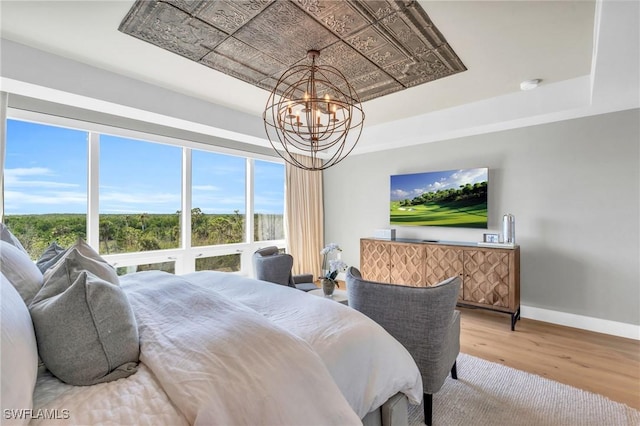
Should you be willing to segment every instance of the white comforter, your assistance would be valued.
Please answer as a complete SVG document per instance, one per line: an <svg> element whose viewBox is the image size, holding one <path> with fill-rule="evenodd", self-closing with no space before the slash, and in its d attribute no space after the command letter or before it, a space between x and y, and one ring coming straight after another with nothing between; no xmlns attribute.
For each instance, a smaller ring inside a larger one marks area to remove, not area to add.
<svg viewBox="0 0 640 426"><path fill-rule="evenodd" d="M361 418L384 403L389 398L399 392L405 393L412 403L419 404L422 398L422 383L420 373L411 356L402 345L393 338L381 327L362 314L337 302L305 293L289 287L248 279L235 275L221 272L205 271L184 275L184 278L204 288L210 288L262 314L272 322L309 343L315 352L321 357L336 383L351 406Z"/></svg>
<svg viewBox="0 0 640 426"><path fill-rule="evenodd" d="M202 272L178 277L158 272L146 272L123 277L122 285L129 297L138 321L141 343L141 366L137 373L125 379L89 387L75 387L64 384L47 374L40 376L34 399L34 409L60 410L68 410L69 418L55 420L56 424L192 424L337 425L360 424L359 419L398 392L404 392L414 404L421 400L422 388L419 372L407 351L379 327L357 312L338 303L288 288L224 273ZM36 425L43 419L31 421Z"/></svg>

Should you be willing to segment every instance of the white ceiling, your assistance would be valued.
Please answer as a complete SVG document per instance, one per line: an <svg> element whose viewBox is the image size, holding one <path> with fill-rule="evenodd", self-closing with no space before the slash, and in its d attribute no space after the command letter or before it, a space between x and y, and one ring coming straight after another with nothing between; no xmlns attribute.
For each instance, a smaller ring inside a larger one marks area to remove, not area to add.
<svg viewBox="0 0 640 426"><path fill-rule="evenodd" d="M468 69L464 72L365 102L366 119L362 135L353 155L417 144L640 107L640 0L566 0L442 1L418 0ZM116 29L134 2L87 0L64 1L0 0L0 27L2 39L14 44L6 44L1 57L12 66L1 66L0 90L189 130L242 142L269 147L260 119L268 96L266 91L122 33ZM113 103L124 95L132 78L191 97L194 109L179 109L177 105L157 104L142 107L133 92L125 103ZM68 77L52 62L14 48L21 45L62 57L67 62L92 66ZM104 86L92 79L101 68L127 81L123 87ZM539 88L528 92L519 91L520 81L534 78L544 80ZM236 120L233 110L246 113ZM75 78L83 84L73 84Z"/></svg>
<svg viewBox="0 0 640 426"><path fill-rule="evenodd" d="M520 81L537 77L549 84L589 74L592 63L595 1L423 1L419 2L469 70L461 73L364 103L367 126L456 106L519 91ZM265 91L120 32L118 26L134 1L1 1L1 33L4 38L84 63L255 115L261 115L268 95Z"/></svg>

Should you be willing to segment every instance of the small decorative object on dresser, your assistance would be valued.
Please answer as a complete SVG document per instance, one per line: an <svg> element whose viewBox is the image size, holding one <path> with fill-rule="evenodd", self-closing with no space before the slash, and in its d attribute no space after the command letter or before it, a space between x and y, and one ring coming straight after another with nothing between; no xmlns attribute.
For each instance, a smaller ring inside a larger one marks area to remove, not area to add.
<svg viewBox="0 0 640 426"><path fill-rule="evenodd" d="M503 243L508 244L515 244L515 216L511 214L505 214L503 217Z"/></svg>
<svg viewBox="0 0 640 426"><path fill-rule="evenodd" d="M487 233L483 234L484 238L483 237L483 242L488 243L499 243L499 234Z"/></svg>
<svg viewBox="0 0 640 426"><path fill-rule="evenodd" d="M396 239L396 230L394 229L378 229L374 231L374 237L377 238L383 239L394 240Z"/></svg>

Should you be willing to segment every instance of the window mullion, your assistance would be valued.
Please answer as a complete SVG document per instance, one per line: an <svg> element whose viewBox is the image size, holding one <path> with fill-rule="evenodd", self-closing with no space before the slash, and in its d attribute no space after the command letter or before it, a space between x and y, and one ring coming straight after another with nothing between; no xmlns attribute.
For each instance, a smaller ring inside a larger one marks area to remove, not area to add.
<svg viewBox="0 0 640 426"><path fill-rule="evenodd" d="M88 132L88 143L87 192L87 241L94 249L99 250L99 175L100 134L93 132Z"/></svg>
<svg viewBox="0 0 640 426"><path fill-rule="evenodd" d="M4 175L6 148L6 137L8 97L8 92L0 92L0 189L2 196L0 202L0 222L4 222Z"/></svg>
<svg viewBox="0 0 640 426"><path fill-rule="evenodd" d="M192 149L183 147L182 152L182 195L181 199L182 203L181 210L181 246L184 251L184 255L181 262L182 273L194 272L195 268L195 262L193 250L191 248L192 244L191 219L192 197Z"/></svg>
<svg viewBox="0 0 640 426"><path fill-rule="evenodd" d="M245 196L246 200L246 230L245 241L249 243L253 243L254 239L254 164L254 160L250 158L246 158L246 192Z"/></svg>
<svg viewBox="0 0 640 426"><path fill-rule="evenodd" d="M246 203L246 219L245 240L251 248L255 238L254 231L255 227L254 202L255 201L254 197L255 161L251 158L246 158L246 191L245 195ZM241 256L241 271L245 274L249 274L251 270L251 253L247 253L245 249Z"/></svg>

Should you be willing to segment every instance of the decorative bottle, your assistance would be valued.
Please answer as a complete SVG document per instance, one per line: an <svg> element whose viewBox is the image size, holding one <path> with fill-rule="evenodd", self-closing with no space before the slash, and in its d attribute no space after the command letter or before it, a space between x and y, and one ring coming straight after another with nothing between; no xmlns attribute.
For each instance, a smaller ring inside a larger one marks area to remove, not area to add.
<svg viewBox="0 0 640 426"><path fill-rule="evenodd" d="M503 242L510 244L515 244L515 216L511 214L505 214L503 217Z"/></svg>

